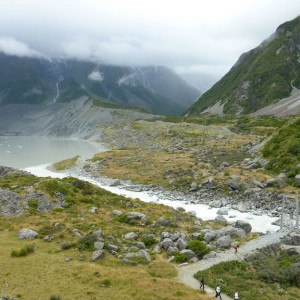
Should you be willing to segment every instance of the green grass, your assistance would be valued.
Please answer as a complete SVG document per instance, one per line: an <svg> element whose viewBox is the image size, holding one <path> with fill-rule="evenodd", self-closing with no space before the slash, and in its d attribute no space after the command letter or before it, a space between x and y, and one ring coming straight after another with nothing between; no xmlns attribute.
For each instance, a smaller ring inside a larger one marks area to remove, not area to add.
<svg viewBox="0 0 300 300"><path fill-rule="evenodd" d="M235 291L238 291L241 299L246 300L266 299L285 300L296 299L293 295L299 295L300 291L300 279L299 268L296 272L297 269L292 267L294 263L299 261L299 255L289 256L283 253L281 253L276 256L256 255L251 258L251 263L245 262L232 261L220 263L205 271L199 272L195 275L196 279L200 281L201 278L204 277L207 285L213 287L220 285L223 292L228 295L233 297Z"/></svg>
<svg viewBox="0 0 300 300"><path fill-rule="evenodd" d="M11 257L23 257L28 255L29 254L34 252L34 245L25 245L19 250L12 250L11 255Z"/></svg>
<svg viewBox="0 0 300 300"><path fill-rule="evenodd" d="M283 171L287 172L291 172L295 168L300 161L300 117L293 119L284 126L280 128L277 134L266 144L262 150L263 156L269 160L268 164L267 169L275 173L279 173Z"/></svg>

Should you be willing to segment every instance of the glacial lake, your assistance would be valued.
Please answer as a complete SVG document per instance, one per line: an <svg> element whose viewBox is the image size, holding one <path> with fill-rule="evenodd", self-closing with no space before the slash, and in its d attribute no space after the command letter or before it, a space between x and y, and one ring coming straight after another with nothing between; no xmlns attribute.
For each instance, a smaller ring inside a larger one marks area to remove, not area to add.
<svg viewBox="0 0 300 300"><path fill-rule="evenodd" d="M0 136L0 165L23 169L28 167L57 162L78 155L85 159L90 158L95 154L106 149L104 146L98 143L84 140L56 138L48 137L26 136Z"/></svg>

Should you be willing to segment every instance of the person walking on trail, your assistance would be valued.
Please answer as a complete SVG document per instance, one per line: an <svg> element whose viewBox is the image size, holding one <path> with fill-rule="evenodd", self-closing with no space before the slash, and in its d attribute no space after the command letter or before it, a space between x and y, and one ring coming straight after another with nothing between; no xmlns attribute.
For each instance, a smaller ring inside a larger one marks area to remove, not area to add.
<svg viewBox="0 0 300 300"><path fill-rule="evenodd" d="M204 283L204 278L203 276L200 282L200 290L202 288L204 291L204 287L205 281Z"/></svg>
<svg viewBox="0 0 300 300"><path fill-rule="evenodd" d="M220 286L217 286L216 291L216 293L215 298L221 297L220 298L220 300L222 300L221 294L220 291Z"/></svg>
<svg viewBox="0 0 300 300"><path fill-rule="evenodd" d="M233 247L235 250L235 252L233 253L237 254L237 251L239 246L237 242L234 242Z"/></svg>
<svg viewBox="0 0 300 300"><path fill-rule="evenodd" d="M234 295L234 300L239 300L238 291L236 291Z"/></svg>

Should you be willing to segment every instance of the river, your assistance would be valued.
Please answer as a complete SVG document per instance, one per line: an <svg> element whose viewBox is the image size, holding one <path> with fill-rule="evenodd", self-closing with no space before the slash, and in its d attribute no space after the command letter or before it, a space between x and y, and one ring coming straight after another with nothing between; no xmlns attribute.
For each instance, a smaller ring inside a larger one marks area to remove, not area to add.
<svg viewBox="0 0 300 300"><path fill-rule="evenodd" d="M68 176L75 176L83 180L88 181L114 193L128 197L137 198L145 202L153 202L163 204L174 208L181 207L188 211L192 211L196 212L196 216L204 220L209 220L214 219L217 215L217 208L211 208L207 205L190 203L187 199L171 200L161 195L154 194L150 191L146 191L139 192L128 190L123 186L111 186L95 179L85 176L69 173L59 173L51 171L48 167L53 163L71 157L78 155L85 159L90 158L96 153L101 152L106 150L105 146L100 144L82 140L59 139L44 137L23 137L0 137L0 164L25 170L37 176L46 177L62 178ZM242 213L236 210L228 208L228 215L224 216L228 221L232 222L238 219L247 220L252 226L254 232L272 232L276 231L280 228L271 224L278 218L261 215L260 216L249 213Z"/></svg>

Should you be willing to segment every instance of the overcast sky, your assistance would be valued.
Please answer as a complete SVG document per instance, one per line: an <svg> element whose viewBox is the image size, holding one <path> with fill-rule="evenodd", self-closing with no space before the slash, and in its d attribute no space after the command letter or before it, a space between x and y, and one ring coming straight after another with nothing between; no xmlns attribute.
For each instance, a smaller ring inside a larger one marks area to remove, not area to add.
<svg viewBox="0 0 300 300"><path fill-rule="evenodd" d="M300 0L143 0L0 0L0 51L21 56L67 57L94 60L104 63L126 65L162 65L170 67L179 73L202 73L220 77L228 71L242 53L255 47L272 34L281 23L292 19L300 14Z"/></svg>

